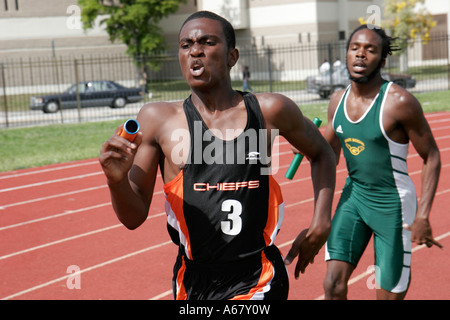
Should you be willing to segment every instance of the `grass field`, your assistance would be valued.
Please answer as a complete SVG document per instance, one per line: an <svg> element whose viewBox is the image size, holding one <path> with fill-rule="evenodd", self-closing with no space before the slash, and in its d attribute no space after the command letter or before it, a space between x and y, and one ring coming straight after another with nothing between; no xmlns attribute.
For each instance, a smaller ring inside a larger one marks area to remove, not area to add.
<svg viewBox="0 0 450 320"><path fill-rule="evenodd" d="M97 157L102 144L112 135L115 129L123 120L115 121L75 124L54 125L41 127L6 129L0 130L0 171L7 171L51 164ZM424 112L450 111L450 91L436 92L417 94L417 98L423 106ZM309 118L320 117L326 125L327 116L326 114L327 102L315 104L310 104L300 107L305 116Z"/></svg>

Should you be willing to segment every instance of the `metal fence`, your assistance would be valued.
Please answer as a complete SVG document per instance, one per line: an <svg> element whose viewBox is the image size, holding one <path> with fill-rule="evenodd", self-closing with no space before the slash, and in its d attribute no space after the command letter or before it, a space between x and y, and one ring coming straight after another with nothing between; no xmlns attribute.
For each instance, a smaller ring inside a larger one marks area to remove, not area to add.
<svg viewBox="0 0 450 320"><path fill-rule="evenodd" d="M189 95L189 89L182 78L179 68L177 52L153 56L148 59L159 64L159 69L148 72L146 83L142 83L138 66L129 57L122 55L112 55L38 58L18 59L13 58L0 62L0 128L7 128L27 126L120 119L135 117L145 102L183 100ZM345 60L346 41L332 43L296 44L258 47L254 46L240 48L240 57L238 65L233 68L231 73L234 88L242 91L242 68L249 65L251 75L250 84L256 92L281 92L301 105L317 102L324 102L327 95L319 95L308 90L308 78L319 75L319 67L324 59L332 63L337 59ZM413 92L424 92L450 89L449 35L440 35L434 37L426 43L419 41L409 45L405 55L389 57L384 72L394 74L408 74L416 79L414 87L407 89ZM127 87L140 87L145 90L144 99L136 103L127 103L124 107L108 105L84 108L83 99L77 91L78 102L71 110L61 106L61 98L66 90L75 83L95 80L111 80ZM54 113L45 113L41 110L30 110L31 98L48 94L57 94L59 106Z"/></svg>

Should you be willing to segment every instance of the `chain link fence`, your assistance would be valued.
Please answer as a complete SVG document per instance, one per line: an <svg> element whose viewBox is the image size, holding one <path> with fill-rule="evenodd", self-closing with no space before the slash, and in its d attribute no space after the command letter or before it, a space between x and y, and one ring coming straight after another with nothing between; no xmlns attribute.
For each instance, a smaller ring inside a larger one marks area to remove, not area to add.
<svg viewBox="0 0 450 320"><path fill-rule="evenodd" d="M184 100L190 93L189 88L183 80L179 66L177 53L167 53L148 57L147 60L159 66L157 71L146 68L146 76L142 78L142 70L126 55L110 55L106 53L97 56L58 57L18 59L12 58L0 62L0 128L7 128L42 125L120 119L135 117L142 106L148 102ZM325 102L331 92L348 84L348 79L334 78L339 69L345 71L345 67L332 67L338 58L345 63L346 41L333 43L297 44L259 47L253 46L240 48L239 64L232 69L233 88L242 91L242 72L245 65L250 69L250 83L255 92L277 92L285 94L300 105L319 102ZM384 75L413 92L424 92L450 89L449 39L448 35L440 35L432 38L426 43L419 41L409 46L405 54L388 57L386 66L383 71ZM142 98L137 102L129 100L124 101L125 105L114 103L107 99L114 90L110 88L91 88L100 91L95 95L101 102L84 95L83 86L74 89L75 101L69 108L63 102L68 89L80 82L88 88L89 82L109 80L128 88L139 88ZM45 109L45 95L53 95L57 107ZM320 75L319 68L324 60L330 61L330 70ZM40 109L32 110L31 105L39 102L44 106ZM413 79L414 84L411 88L405 83Z"/></svg>

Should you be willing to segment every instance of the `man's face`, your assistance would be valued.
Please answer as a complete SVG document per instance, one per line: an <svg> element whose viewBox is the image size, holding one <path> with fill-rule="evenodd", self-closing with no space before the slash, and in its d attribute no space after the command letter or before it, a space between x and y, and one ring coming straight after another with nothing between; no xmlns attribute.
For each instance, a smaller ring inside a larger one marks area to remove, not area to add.
<svg viewBox="0 0 450 320"><path fill-rule="evenodd" d="M385 61L382 57L382 40L380 36L374 32L368 29L362 29L353 35L347 53L347 66L350 77L351 80L357 83L366 83L376 75L384 65Z"/></svg>
<svg viewBox="0 0 450 320"><path fill-rule="evenodd" d="M220 22L215 20L204 18L199 18L186 23L180 32L179 39L179 59L181 70L185 79L191 88L204 89L208 89L221 83L225 79L229 78L229 70L237 61L234 56L235 49L228 49L224 33Z"/></svg>

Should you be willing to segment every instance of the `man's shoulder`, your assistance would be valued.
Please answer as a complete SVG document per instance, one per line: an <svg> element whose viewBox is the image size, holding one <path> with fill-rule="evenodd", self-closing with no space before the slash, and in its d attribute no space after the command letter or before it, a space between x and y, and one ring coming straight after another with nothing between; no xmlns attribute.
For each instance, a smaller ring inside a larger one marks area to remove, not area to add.
<svg viewBox="0 0 450 320"><path fill-rule="evenodd" d="M145 104L141 109L140 113L144 116L153 118L163 120L168 116L177 114L183 111L183 101L179 101L169 102L159 101L161 102L154 102Z"/></svg>
<svg viewBox="0 0 450 320"><path fill-rule="evenodd" d="M392 83L389 92L389 94L391 94L395 95L399 97L403 97L405 99L410 99L415 97L409 92L409 91L402 87L394 83Z"/></svg>
<svg viewBox="0 0 450 320"><path fill-rule="evenodd" d="M182 108L183 106L184 101L182 100L179 100L175 101L171 101L169 102L165 101L161 101L151 102L144 105L143 108L148 109L162 109L160 108L171 110Z"/></svg>
<svg viewBox="0 0 450 320"><path fill-rule="evenodd" d="M267 128L274 128L286 131L286 128L292 128L298 125L298 124L303 118L299 105L290 98L282 94L276 93L265 93L261 94L256 94Z"/></svg>
<svg viewBox="0 0 450 320"><path fill-rule="evenodd" d="M407 90L396 84L392 83L392 84L389 90L385 108L389 108L404 110L408 109L412 107L415 108L420 107L420 103L418 101L414 96L414 95Z"/></svg>
<svg viewBox="0 0 450 320"><path fill-rule="evenodd" d="M149 127L153 128L152 132L156 135L164 135L172 129L175 129L181 126L185 121L183 106L183 101L176 101L174 102L156 102L148 103L143 106L139 112L138 118L141 123L141 127Z"/></svg>
<svg viewBox="0 0 450 320"><path fill-rule="evenodd" d="M262 112L265 117L275 117L281 113L287 112L289 109L293 108L298 109L298 105L292 100L288 97L282 94L276 93L260 93L255 95L257 99L260 106Z"/></svg>
<svg viewBox="0 0 450 320"><path fill-rule="evenodd" d="M173 131L179 128L184 128L186 122L183 109L183 101L178 101L174 102L154 102L145 104L139 112L138 118L145 138L158 144L173 133Z"/></svg>
<svg viewBox="0 0 450 320"><path fill-rule="evenodd" d="M262 109L263 108L268 108L280 106L281 107L286 104L289 104L294 103L290 98L282 94L276 93L259 93L255 95Z"/></svg>

